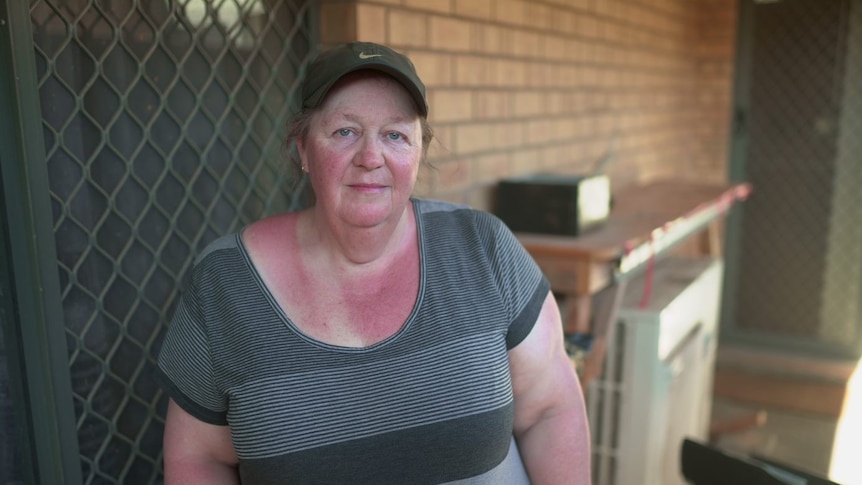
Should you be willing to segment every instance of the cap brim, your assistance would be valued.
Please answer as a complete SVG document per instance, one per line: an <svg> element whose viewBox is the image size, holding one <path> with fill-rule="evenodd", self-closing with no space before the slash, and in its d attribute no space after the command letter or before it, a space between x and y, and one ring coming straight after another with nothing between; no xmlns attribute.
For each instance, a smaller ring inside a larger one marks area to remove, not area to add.
<svg viewBox="0 0 862 485"><path fill-rule="evenodd" d="M342 78L346 75L355 72L363 70L371 70L383 73L392 77L396 80L406 89L413 99L419 114L423 117L427 117L428 109L424 96L414 81L397 69L387 64L371 62L366 62L358 65L345 66L342 70L332 73L329 81L323 83L311 94L304 101L303 108L315 108L319 106L331 88Z"/></svg>

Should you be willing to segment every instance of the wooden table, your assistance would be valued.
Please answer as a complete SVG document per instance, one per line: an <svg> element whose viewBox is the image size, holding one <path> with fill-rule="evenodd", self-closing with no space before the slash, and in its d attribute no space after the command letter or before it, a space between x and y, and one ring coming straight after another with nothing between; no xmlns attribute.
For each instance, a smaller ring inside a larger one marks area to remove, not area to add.
<svg viewBox="0 0 862 485"><path fill-rule="evenodd" d="M716 185L668 180L630 188L615 194L613 207L608 219L601 227L576 237L520 233L516 235L545 273L555 294L565 298L564 329L567 334L583 333L593 335L593 345L580 372L582 381L587 382L600 372L605 353L608 330L614 322L627 279L648 267L659 256L680 243L696 236L704 236L704 251L720 256L720 239L717 223L735 202L746 199L752 188L747 184Z"/></svg>

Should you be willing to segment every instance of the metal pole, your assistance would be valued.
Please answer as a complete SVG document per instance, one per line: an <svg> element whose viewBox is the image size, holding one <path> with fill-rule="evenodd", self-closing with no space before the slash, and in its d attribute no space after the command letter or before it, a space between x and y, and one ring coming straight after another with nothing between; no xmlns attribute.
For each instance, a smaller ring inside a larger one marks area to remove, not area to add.
<svg viewBox="0 0 862 485"><path fill-rule="evenodd" d="M10 349L9 360L10 371L21 438L25 480L29 482L45 484L78 484L82 481L58 274L39 101L28 1L0 0L0 134L0 179L3 199L0 205L1 268L0 287L0 321Z"/></svg>

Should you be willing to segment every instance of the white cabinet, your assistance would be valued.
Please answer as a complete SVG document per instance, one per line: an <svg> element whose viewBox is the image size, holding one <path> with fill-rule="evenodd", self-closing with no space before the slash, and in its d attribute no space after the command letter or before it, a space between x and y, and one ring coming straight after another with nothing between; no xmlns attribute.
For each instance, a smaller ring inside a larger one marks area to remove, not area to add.
<svg viewBox="0 0 862 485"><path fill-rule="evenodd" d="M706 438L708 433L717 332L717 324L723 269L721 260L672 258L658 262L653 269L631 280L624 293L617 324L611 328L607 353L602 374L587 385L586 394L593 446L593 480L596 485L673 485L685 483L679 472L679 450L683 437Z"/></svg>

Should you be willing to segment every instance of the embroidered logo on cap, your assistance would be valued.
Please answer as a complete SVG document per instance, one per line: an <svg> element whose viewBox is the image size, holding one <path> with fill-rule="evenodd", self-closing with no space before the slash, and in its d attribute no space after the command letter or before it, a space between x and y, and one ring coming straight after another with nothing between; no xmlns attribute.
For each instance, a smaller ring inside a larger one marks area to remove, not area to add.
<svg viewBox="0 0 862 485"><path fill-rule="evenodd" d="M383 55L381 54L367 54L363 52L360 52L358 56L359 58L364 60L376 57L380 57Z"/></svg>

